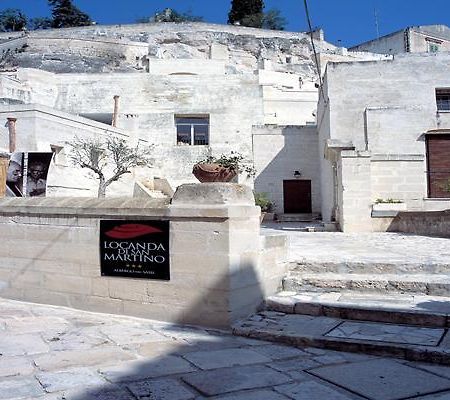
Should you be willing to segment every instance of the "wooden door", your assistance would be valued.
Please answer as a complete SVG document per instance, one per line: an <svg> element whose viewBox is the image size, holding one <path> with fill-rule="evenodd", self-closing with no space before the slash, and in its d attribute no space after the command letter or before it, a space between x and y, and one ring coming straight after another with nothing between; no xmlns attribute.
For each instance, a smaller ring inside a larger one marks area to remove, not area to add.
<svg viewBox="0 0 450 400"><path fill-rule="evenodd" d="M426 139L427 147L428 190L428 197L433 198L450 198L450 193L448 190L448 186L450 183L450 135L444 134L438 134L434 135L427 135Z"/></svg>
<svg viewBox="0 0 450 400"><path fill-rule="evenodd" d="M284 207L284 213L312 213L311 194L311 180L284 180L283 183Z"/></svg>

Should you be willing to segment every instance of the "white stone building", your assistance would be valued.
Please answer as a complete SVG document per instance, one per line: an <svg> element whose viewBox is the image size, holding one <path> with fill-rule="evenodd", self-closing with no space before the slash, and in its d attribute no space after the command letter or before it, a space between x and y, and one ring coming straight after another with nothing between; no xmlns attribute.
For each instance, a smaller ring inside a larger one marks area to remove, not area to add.
<svg viewBox="0 0 450 400"><path fill-rule="evenodd" d="M445 25L426 25L422 26L414 26L406 28L367 42L351 47L349 51L361 51L385 54L420 53L428 52L432 53L441 51L445 52L450 50L450 28Z"/></svg>
<svg viewBox="0 0 450 400"><path fill-rule="evenodd" d="M392 60L374 62L328 63L319 102L318 123L321 178L322 215L325 221L336 219L343 231L374 231L388 229L396 210L441 210L450 208L450 192L444 188L450 181L450 97L446 94L450 87L449 69L450 53L397 56ZM391 211L377 210L376 200L383 202L398 201L403 203L390 204Z"/></svg>
<svg viewBox="0 0 450 400"><path fill-rule="evenodd" d="M380 225L372 224L370 207L374 196L395 197L406 201L411 209L425 208L430 203L419 199L418 194L423 188L425 169L421 171L414 189L399 186L391 195L391 188L370 192L366 203L349 208L343 199L351 191L334 175L340 171L334 168L346 151L357 151L356 163L368 161L374 171L392 158L407 154L409 158L398 160L407 170L424 164L424 153L414 141L414 134L404 136L405 149L389 148L395 141L377 127L377 149L373 148L374 137L366 147L364 129L361 137L359 107L367 103L362 110L370 122L370 135L374 135L373 115L384 115L381 107L408 107L394 90L396 80L410 84L412 71L407 68L408 61L385 62L386 56L371 53L351 52L323 41L323 35L315 34L315 42L319 55L319 66L315 64L309 36L302 33L268 31L242 27L202 24L158 24L99 26L31 32L26 36L6 34L0 36L0 49L3 53L0 82L0 119L17 118L17 151L53 151L55 155L48 178L48 196L95 196L96 182L81 171L71 167L67 160L65 143L75 136L96 136L115 135L126 138L133 144L152 145L152 168L135 171L134 175L110 188L109 195L133 195L134 182L163 178L174 188L180 183L196 181L191 173L193 164L208 154L241 152L257 170L254 180L240 175L239 180L254 186L257 192L266 192L274 203L277 214L320 214L327 223L336 219L344 230L364 230L379 229ZM436 84L445 90L444 64L434 57L433 69L441 77ZM323 73L329 62L318 111L319 81L318 69ZM0 124L0 150L7 150L7 128ZM117 127L111 127L114 105L113 96L118 96ZM375 174L361 178L361 187L369 188ZM388 86L380 85L379 72L392 65L384 78ZM425 58L413 62L419 69L428 62ZM434 78L430 76L418 86L430 85ZM358 219L353 225L345 216ZM423 129L438 128L426 125ZM354 108L346 107L354 101ZM408 118L404 113L396 117Z"/></svg>

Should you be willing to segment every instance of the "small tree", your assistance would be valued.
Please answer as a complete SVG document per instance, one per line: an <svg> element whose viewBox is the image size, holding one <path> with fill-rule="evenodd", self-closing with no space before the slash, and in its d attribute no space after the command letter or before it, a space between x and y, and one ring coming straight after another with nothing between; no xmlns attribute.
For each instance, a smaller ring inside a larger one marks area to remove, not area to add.
<svg viewBox="0 0 450 400"><path fill-rule="evenodd" d="M263 29L274 30L284 30L287 22L285 18L283 17L278 9L270 9L270 10L264 13L262 19L262 27Z"/></svg>
<svg viewBox="0 0 450 400"><path fill-rule="evenodd" d="M29 20L28 25L28 29L33 30L44 29L48 29L52 27L53 21L51 18L45 17L37 17Z"/></svg>
<svg viewBox="0 0 450 400"><path fill-rule="evenodd" d="M52 8L52 28L60 28L82 26L87 26L92 24L91 18L85 13L79 10L72 2L72 0L48 0L49 4Z"/></svg>
<svg viewBox="0 0 450 400"><path fill-rule="evenodd" d="M141 18L136 21L139 22L154 22L158 23L163 22L173 22L177 23L186 22L203 22L203 17L193 15L191 11L183 12L178 12L176 9L167 8L162 11L155 12L153 16L149 18Z"/></svg>
<svg viewBox="0 0 450 400"><path fill-rule="evenodd" d="M21 31L26 27L27 23L27 17L18 9L8 8L1 12L0 13L0 31L3 32Z"/></svg>
<svg viewBox="0 0 450 400"><path fill-rule="evenodd" d="M115 137L109 137L105 140L93 139L83 139L76 136L72 141L67 143L71 150L69 157L73 164L82 168L90 169L96 176L99 181L98 197L105 197L106 188L112 183L119 180L125 174L131 173L131 169L138 166L147 166L151 164L149 156L151 148L143 149L137 147L129 147L125 140ZM111 176L107 179L105 174L108 169L111 170Z"/></svg>
<svg viewBox="0 0 450 400"><path fill-rule="evenodd" d="M232 0L231 9L228 15L228 24L238 24L251 27L261 28L263 19L263 14L264 4L263 0Z"/></svg>

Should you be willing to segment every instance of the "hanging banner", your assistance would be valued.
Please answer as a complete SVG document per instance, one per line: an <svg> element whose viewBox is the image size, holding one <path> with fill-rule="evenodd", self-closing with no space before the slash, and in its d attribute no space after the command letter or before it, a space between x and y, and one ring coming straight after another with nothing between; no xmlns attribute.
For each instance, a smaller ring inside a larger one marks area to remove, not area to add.
<svg viewBox="0 0 450 400"><path fill-rule="evenodd" d="M27 171L26 192L26 196L34 197L38 196L43 198L46 194L47 178L48 172L53 153L39 153L27 153Z"/></svg>
<svg viewBox="0 0 450 400"><path fill-rule="evenodd" d="M6 183L6 197L24 197L23 190L24 163L24 153L12 153L10 158L7 172Z"/></svg>
<svg viewBox="0 0 450 400"><path fill-rule="evenodd" d="M112 276L136 278L166 280L170 280L169 234L169 221L131 221L109 220L100 220L100 240L101 276Z"/></svg>
<svg viewBox="0 0 450 400"><path fill-rule="evenodd" d="M6 185L7 175L9 164L9 154L0 152L0 198L5 196L6 194Z"/></svg>
<svg viewBox="0 0 450 400"><path fill-rule="evenodd" d="M11 197L44 197L46 193L47 180L48 172L53 154L49 152L38 152L22 153L17 152L11 154L8 167L6 181L6 196Z"/></svg>

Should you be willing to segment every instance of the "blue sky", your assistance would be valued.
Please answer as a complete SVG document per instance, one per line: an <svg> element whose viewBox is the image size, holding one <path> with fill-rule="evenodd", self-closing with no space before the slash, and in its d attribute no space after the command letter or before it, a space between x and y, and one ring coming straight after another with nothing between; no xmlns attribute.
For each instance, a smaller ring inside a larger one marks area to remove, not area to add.
<svg viewBox="0 0 450 400"><path fill-rule="evenodd" d="M309 0L310 9L313 25L322 27L325 31L326 39L335 44L340 40L343 46L350 46L374 38L376 34L374 10L377 9L380 36L413 25L440 24L450 25L450 0ZM182 11L191 10L194 15L202 15L206 21L214 23L226 23L231 0L78 0L73 2L82 10L88 13L98 24L133 23L137 18L151 15L156 11L169 7ZM288 21L287 29L294 31L306 31L306 25L303 4L303 0L265 0L266 9L278 8ZM48 16L50 11L46 0L0 0L0 9L11 8L18 8L25 12L29 17Z"/></svg>

